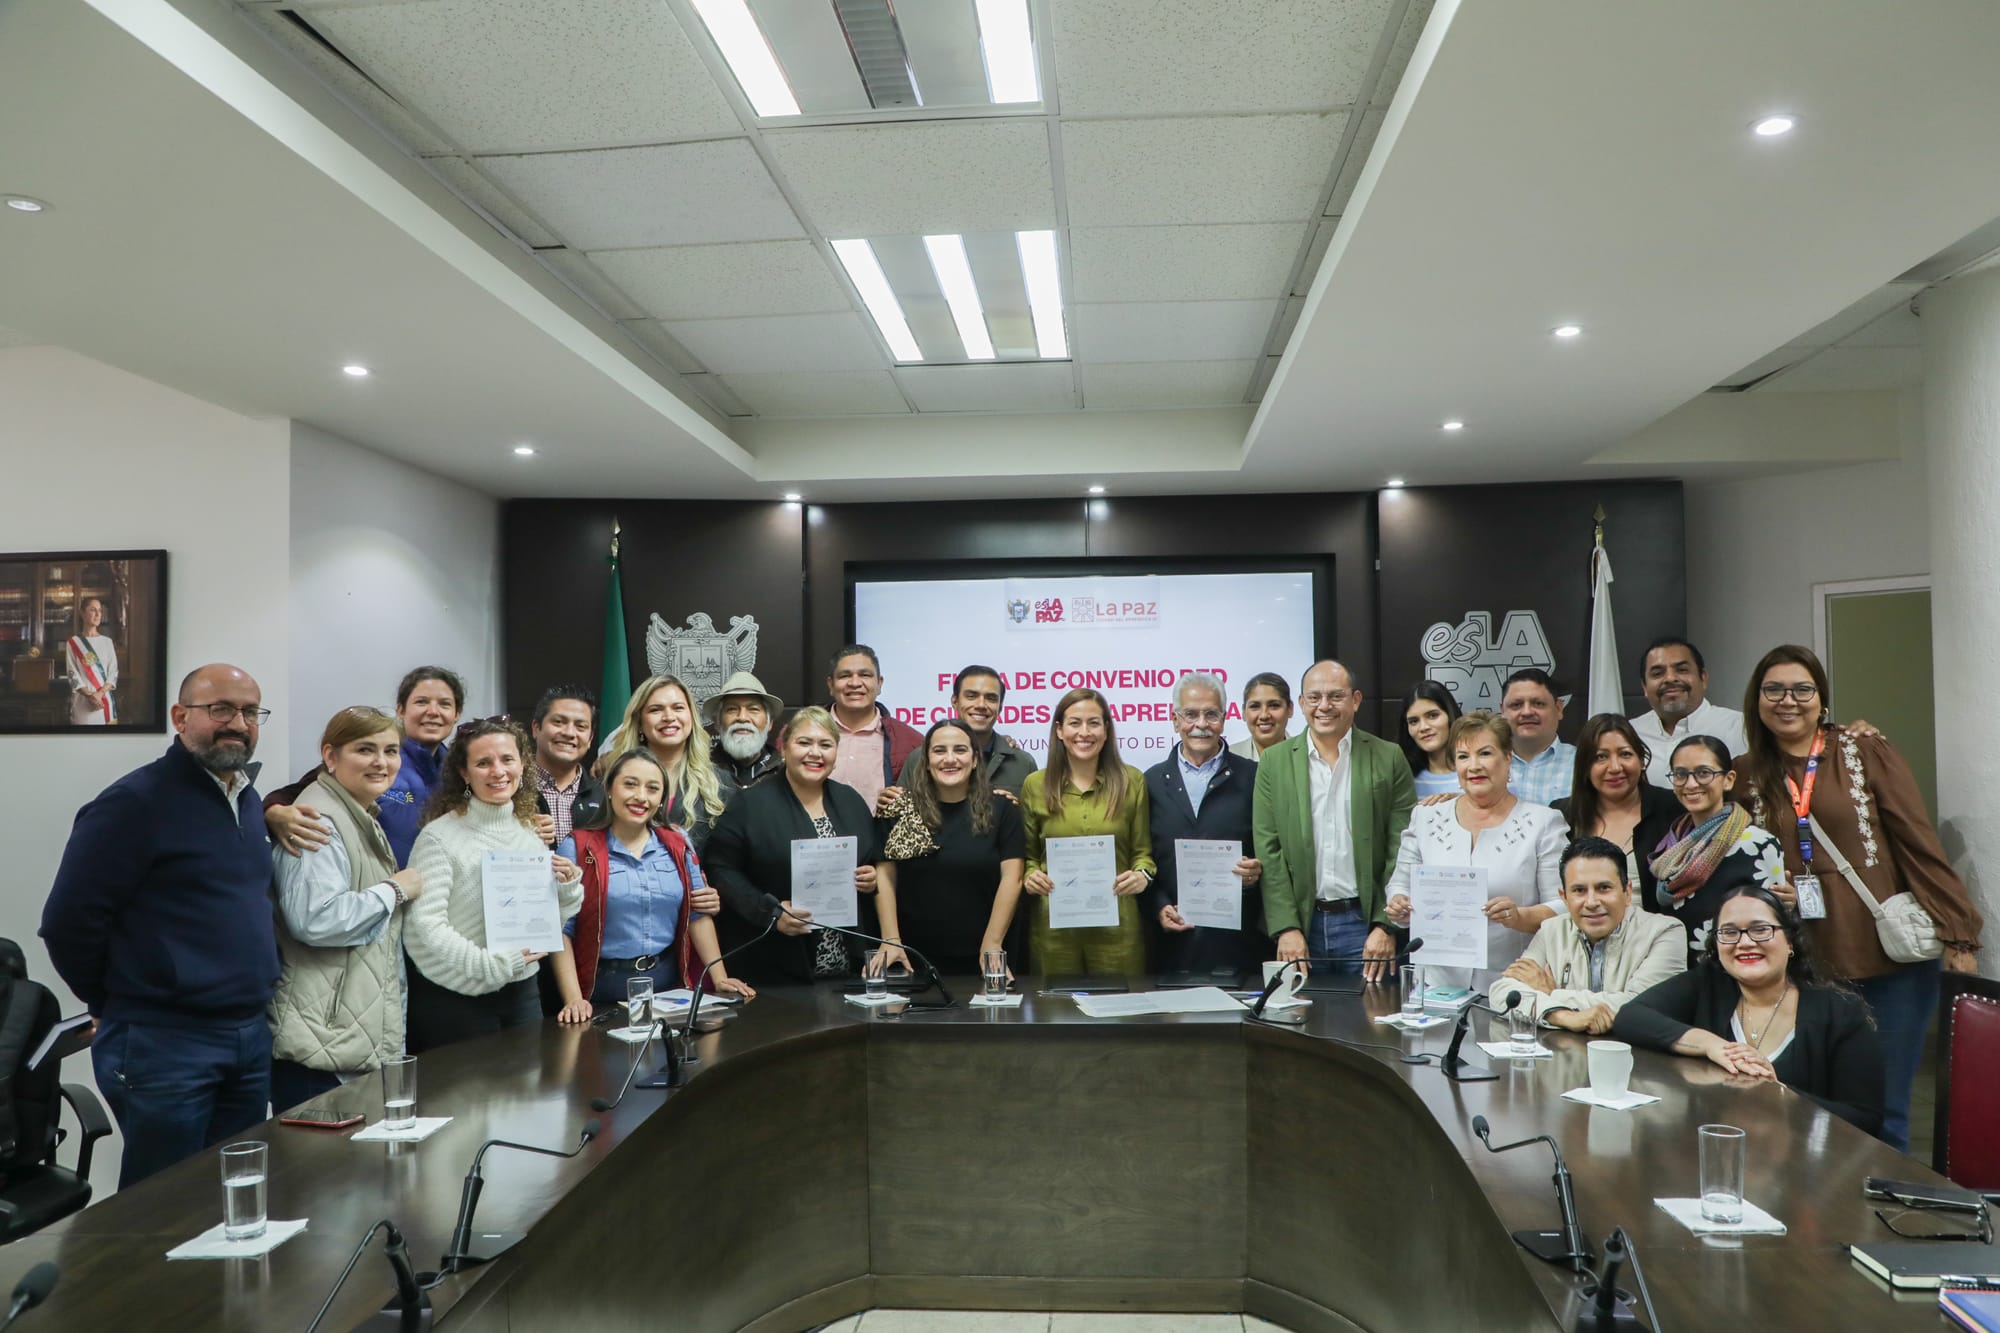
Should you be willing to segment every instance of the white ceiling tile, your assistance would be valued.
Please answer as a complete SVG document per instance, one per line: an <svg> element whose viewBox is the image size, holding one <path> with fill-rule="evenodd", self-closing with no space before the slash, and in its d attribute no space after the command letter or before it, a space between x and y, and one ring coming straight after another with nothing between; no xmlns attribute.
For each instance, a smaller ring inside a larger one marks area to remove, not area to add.
<svg viewBox="0 0 2000 1333"><path fill-rule="evenodd" d="M1243 402L1256 363L1255 359L1205 362L1155 362L1128 364L1083 363L1080 368L1086 409L1131 409L1174 408L1236 404Z"/></svg>
<svg viewBox="0 0 2000 1333"><path fill-rule="evenodd" d="M1413 0L1404 14L1401 26L1384 67L1379 75L1371 99L1373 105L1384 108L1391 102L1405 72L1433 8L1434 0Z"/></svg>
<svg viewBox="0 0 2000 1333"><path fill-rule="evenodd" d="M638 144L737 133L741 124L667 4L634 0L430 0L426 3L312 9L308 19L352 60L403 102L430 118L463 149L472 152L513 152Z"/></svg>
<svg viewBox="0 0 2000 1333"><path fill-rule="evenodd" d="M1280 302L1266 301L1079 305L1074 309L1077 359L1111 363L1253 359L1262 353Z"/></svg>
<svg viewBox="0 0 2000 1333"><path fill-rule="evenodd" d="M728 386L759 416L812 417L908 413L908 405L893 376L885 370L815 374L734 374L726 377Z"/></svg>
<svg viewBox="0 0 2000 1333"><path fill-rule="evenodd" d="M1841 341L1839 345L1843 347L1921 347L1923 343L1921 319L1911 307L1911 301L1906 298L1892 308Z"/></svg>
<svg viewBox="0 0 2000 1333"><path fill-rule="evenodd" d="M1346 118L1343 113L1131 121L1066 121L1062 127L1071 226L1097 226L1304 221L1315 215Z"/></svg>
<svg viewBox="0 0 2000 1333"><path fill-rule="evenodd" d="M882 369L887 361L864 318L853 313L815 314L675 322L664 327L709 369L724 374L752 372L807 372Z"/></svg>
<svg viewBox="0 0 2000 1333"><path fill-rule="evenodd" d="M1363 95L1362 81L1393 5L1390 0L1085 0L1054 0L1052 6L1059 105L1065 115L1131 115L1346 107Z"/></svg>
<svg viewBox="0 0 2000 1333"><path fill-rule="evenodd" d="M490 216L496 223L530 247L536 249L562 245L562 238L469 162L458 157L433 157L424 160L424 165L444 181L459 197Z"/></svg>
<svg viewBox="0 0 2000 1333"><path fill-rule="evenodd" d="M851 302L811 241L799 240L595 252L590 256L599 269L648 314L662 320L689 320L850 310Z"/></svg>
<svg viewBox="0 0 2000 1333"><path fill-rule="evenodd" d="M1923 382L1922 352L1920 348L1894 347L1852 347L1836 346L1821 351L1759 385L1759 392L1811 392L1877 390L1910 387Z"/></svg>
<svg viewBox="0 0 2000 1333"><path fill-rule="evenodd" d="M628 294L607 278L587 257L576 251L558 248L538 251L536 257L559 274L565 281L613 319L620 321L639 319L648 314Z"/></svg>
<svg viewBox="0 0 2000 1333"><path fill-rule="evenodd" d="M1828 346L1841 340L1899 305L1905 305L1924 288L1922 283L1891 282L1871 291L1835 315L1790 341L1793 345Z"/></svg>
<svg viewBox="0 0 2000 1333"><path fill-rule="evenodd" d="M1047 129L1041 119L1015 118L767 131L763 139L808 219L821 233L834 238L1049 228L1056 223Z"/></svg>
<svg viewBox="0 0 2000 1333"><path fill-rule="evenodd" d="M1069 363L1051 362L897 368L895 374L909 398L920 412L997 412L1069 410L1075 407L1073 370Z"/></svg>
<svg viewBox="0 0 2000 1333"><path fill-rule="evenodd" d="M1275 297L1283 293L1305 234L1304 228L1293 223L1073 229L1069 237L1076 303L1181 300L1199 301Z"/></svg>
<svg viewBox="0 0 2000 1333"><path fill-rule="evenodd" d="M1377 138L1386 114L1385 109L1377 107L1364 111L1354 140L1350 146L1324 211L1327 216L1338 216L1345 212L1363 168Z"/></svg>
<svg viewBox="0 0 2000 1333"><path fill-rule="evenodd" d="M585 152L479 158L478 164L558 232L570 247L584 251L795 238L805 233L747 140L734 139L693 144Z"/></svg>

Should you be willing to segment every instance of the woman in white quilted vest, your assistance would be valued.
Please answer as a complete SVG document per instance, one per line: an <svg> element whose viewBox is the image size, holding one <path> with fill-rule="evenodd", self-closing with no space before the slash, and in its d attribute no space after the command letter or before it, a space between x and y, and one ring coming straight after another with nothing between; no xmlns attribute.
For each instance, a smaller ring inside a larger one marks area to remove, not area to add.
<svg viewBox="0 0 2000 1333"><path fill-rule="evenodd" d="M271 1094L274 1108L281 1113L404 1051L403 907L420 896L423 878L415 869L398 870L375 804L400 772L402 738L393 716L367 706L341 709L325 726L321 744L322 768L300 799L319 811L330 841L313 855L301 857L273 849L279 912L277 936L284 966L270 1006L273 1047Z"/></svg>
<svg viewBox="0 0 2000 1333"><path fill-rule="evenodd" d="M503 715L459 726L426 806L409 864L421 873L428 891L411 912L403 941L409 960L408 1046L412 1054L515 1026L539 1023L544 1017L536 977L543 953L527 948L488 948L482 869L486 852L548 853L536 829L537 788L524 778L531 747L525 732ZM576 863L558 854L552 858L553 886L563 921L577 914L584 894Z"/></svg>

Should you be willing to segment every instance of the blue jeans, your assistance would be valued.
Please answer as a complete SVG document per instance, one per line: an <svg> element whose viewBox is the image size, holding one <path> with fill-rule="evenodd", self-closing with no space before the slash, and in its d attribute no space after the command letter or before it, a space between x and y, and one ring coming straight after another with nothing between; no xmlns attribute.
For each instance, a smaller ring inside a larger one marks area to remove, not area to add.
<svg viewBox="0 0 2000 1333"><path fill-rule="evenodd" d="M92 1045L92 1061L99 1087L117 1122L124 1141L119 1186L123 1189L213 1145L237 1136L268 1118L272 1036L262 1015L243 1023L216 1027L175 1027L110 1020L101 1023Z"/></svg>
<svg viewBox="0 0 2000 1333"><path fill-rule="evenodd" d="M1358 961L1371 931L1370 924L1359 911L1339 913L1326 913L1314 911L1307 941L1310 955L1315 958L1333 957L1357 959L1350 963L1314 963L1311 970L1315 973L1338 974L1359 974L1363 965Z"/></svg>
<svg viewBox="0 0 2000 1333"><path fill-rule="evenodd" d="M1884 1122L1881 1139L1902 1152L1909 1151L1909 1114L1913 1086L1937 1008L1940 989L1941 962L1902 965L1889 974L1850 982L1874 1011L1885 1059Z"/></svg>

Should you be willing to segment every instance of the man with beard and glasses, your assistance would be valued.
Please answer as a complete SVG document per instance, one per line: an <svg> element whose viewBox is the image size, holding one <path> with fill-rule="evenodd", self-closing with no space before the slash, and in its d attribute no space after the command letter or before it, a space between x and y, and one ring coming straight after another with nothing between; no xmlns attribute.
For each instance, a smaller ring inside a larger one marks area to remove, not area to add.
<svg viewBox="0 0 2000 1333"><path fill-rule="evenodd" d="M783 709L782 701L764 689L759 679L748 671L732 673L719 693L702 704L703 723L714 738L710 755L725 804L738 792L783 767L783 760L770 746L773 724Z"/></svg>
<svg viewBox="0 0 2000 1333"><path fill-rule="evenodd" d="M588 772L584 762L591 754L596 708L595 694L582 686L559 685L546 690L533 711L530 730L533 743L538 815L547 816L541 831L551 847L568 837L576 824L591 825L604 813L606 797L603 785Z"/></svg>
<svg viewBox="0 0 2000 1333"><path fill-rule="evenodd" d="M272 1041L266 1013L281 967L273 924L271 851L251 760L266 710L256 681L238 667L212 663L184 678L169 715L177 736L163 757L119 779L80 810L44 911L40 932L57 972L98 1020L91 1051L97 1082L124 1135L120 1187L126 1187L266 1119Z"/></svg>
<svg viewBox="0 0 2000 1333"><path fill-rule="evenodd" d="M1252 852L1252 820L1257 764L1223 747L1226 694L1222 682L1212 674L1197 672L1181 676L1173 692L1173 726L1180 742L1164 761L1147 771L1151 841L1158 874L1146 892L1146 908L1166 934L1163 970L1218 976L1236 973L1232 986L1270 954L1271 944L1263 929L1261 865ZM1233 869L1241 890L1240 929L1189 925L1181 916L1176 840L1235 842L1240 855Z"/></svg>

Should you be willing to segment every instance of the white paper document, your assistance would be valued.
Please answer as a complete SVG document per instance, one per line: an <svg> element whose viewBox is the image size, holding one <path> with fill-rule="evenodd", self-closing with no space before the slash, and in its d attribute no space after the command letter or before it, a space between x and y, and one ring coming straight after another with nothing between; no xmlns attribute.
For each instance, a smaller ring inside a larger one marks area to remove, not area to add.
<svg viewBox="0 0 2000 1333"><path fill-rule="evenodd" d="M1049 902L1051 929L1116 926L1120 917L1115 894L1116 867L1115 838L1107 836L1049 838L1045 844L1047 871L1053 885Z"/></svg>
<svg viewBox="0 0 2000 1333"><path fill-rule="evenodd" d="M796 839L791 842L791 901L795 910L809 911L815 924L856 928L859 922L855 877L859 844L854 836L830 838Z"/></svg>
<svg viewBox="0 0 2000 1333"><path fill-rule="evenodd" d="M1218 987L1196 987L1192 988L1109 995L1078 995L1074 997L1079 1011L1095 1019L1160 1014L1230 1012L1243 1013L1248 1006Z"/></svg>
<svg viewBox="0 0 2000 1333"><path fill-rule="evenodd" d="M490 850L483 853L482 874L486 944L490 950L508 952L522 948L550 954L560 950L563 942L562 923L550 851L523 852Z"/></svg>
<svg viewBox="0 0 2000 1333"><path fill-rule="evenodd" d="M1244 856L1241 842L1176 839L1174 845L1179 914L1188 925L1231 930L1242 929L1243 880L1235 874L1235 866Z"/></svg>
<svg viewBox="0 0 2000 1333"><path fill-rule="evenodd" d="M1410 935L1423 939L1422 967L1461 967L1479 970L1488 968L1488 922L1483 909L1489 897L1486 869L1477 867L1418 866L1412 883Z"/></svg>

